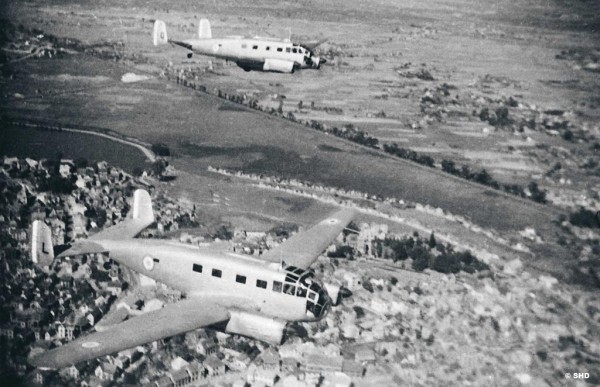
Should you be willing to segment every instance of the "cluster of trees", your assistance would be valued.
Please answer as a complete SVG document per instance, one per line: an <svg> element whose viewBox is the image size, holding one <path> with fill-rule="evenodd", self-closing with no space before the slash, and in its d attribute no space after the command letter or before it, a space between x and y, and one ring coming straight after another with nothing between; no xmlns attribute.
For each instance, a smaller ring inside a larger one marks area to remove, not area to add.
<svg viewBox="0 0 600 387"><path fill-rule="evenodd" d="M594 212L585 208L581 207L578 211L570 214L569 218L569 222L574 225L579 227L596 228L600 228L600 212Z"/></svg>
<svg viewBox="0 0 600 387"><path fill-rule="evenodd" d="M427 155L420 155L415 151L408 149L400 147L395 143L391 144L384 144L383 150L388 153L401 158L410 160L429 167L435 168L435 160L431 157Z"/></svg>
<svg viewBox="0 0 600 387"><path fill-rule="evenodd" d="M156 144L152 144L151 149L156 155L163 157L167 157L171 155L170 150L166 144L162 143L154 143Z"/></svg>
<svg viewBox="0 0 600 387"><path fill-rule="evenodd" d="M524 188L516 184L501 184L497 181L484 169L478 172L471 171L470 166L464 165L459 169L453 161L444 159L441 164L443 171L450 174L485 185L498 190L502 190L508 193L525 198L527 198L540 203L546 203L546 191L539 188L538 184L536 182L532 182L528 185L529 195L527 193Z"/></svg>
<svg viewBox="0 0 600 387"><path fill-rule="evenodd" d="M481 121L487 122L492 126L500 128L509 127L513 125L514 121L509 115L509 111L506 106L502 106L497 108L494 113L490 113L489 109L487 107L482 109L479 113L479 117Z"/></svg>
<svg viewBox="0 0 600 387"><path fill-rule="evenodd" d="M63 177L60 173L60 162L62 155L56 160L47 160L48 165L47 166L48 176L44 173L38 175L39 181L38 179L39 184L38 189L43 192L49 191L58 194L70 194L76 187L75 183L77 179L76 175L71 174L67 177Z"/></svg>
<svg viewBox="0 0 600 387"><path fill-rule="evenodd" d="M412 268L417 271L422 271L428 268L443 273L457 273L461 271L472 273L489 269L488 265L480 261L469 251L454 251L451 245L441 243L437 242L433 233L427 239L421 238L416 232L411 236L400 239L393 239L387 238L381 241L377 241L375 247L378 254L385 258L391 259L395 262L412 258Z"/></svg>

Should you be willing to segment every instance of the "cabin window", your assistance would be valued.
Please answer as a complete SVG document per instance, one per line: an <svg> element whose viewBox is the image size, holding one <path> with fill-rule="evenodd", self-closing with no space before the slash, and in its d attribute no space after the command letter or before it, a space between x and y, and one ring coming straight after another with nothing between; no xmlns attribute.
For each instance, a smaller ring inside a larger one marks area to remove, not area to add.
<svg viewBox="0 0 600 387"><path fill-rule="evenodd" d="M193 264L193 271L197 272L202 273L202 267L203 269L202 265L198 264Z"/></svg>
<svg viewBox="0 0 600 387"><path fill-rule="evenodd" d="M297 53L297 49L295 48L293 48L292 51L293 53Z"/></svg>
<svg viewBox="0 0 600 387"><path fill-rule="evenodd" d="M295 294L295 286L293 285L288 284L284 284L283 292L286 294L293 295Z"/></svg>
<svg viewBox="0 0 600 387"><path fill-rule="evenodd" d="M258 279L256 282L256 286L260 288L266 289L267 287L267 282L263 280Z"/></svg>
<svg viewBox="0 0 600 387"><path fill-rule="evenodd" d="M270 46L266 46L266 51L269 51L270 50Z"/></svg>
<svg viewBox="0 0 600 387"><path fill-rule="evenodd" d="M291 52L291 48L290 47L286 47L286 53L290 53Z"/></svg>
<svg viewBox="0 0 600 387"><path fill-rule="evenodd" d="M306 289L302 287L298 287L296 295L299 297L306 297L307 291Z"/></svg>
<svg viewBox="0 0 600 387"><path fill-rule="evenodd" d="M282 283L278 281L274 281L273 284L273 291L280 293L282 290Z"/></svg>
<svg viewBox="0 0 600 387"><path fill-rule="evenodd" d="M222 271L218 269L212 269L212 276L220 278L222 277Z"/></svg>
<svg viewBox="0 0 600 387"><path fill-rule="evenodd" d="M242 49L246 49L247 48L247 44L245 43L244 42L241 46Z"/></svg>
<svg viewBox="0 0 600 387"><path fill-rule="evenodd" d="M236 275L236 282L243 284L247 283L246 282L246 276L238 275Z"/></svg>
<svg viewBox="0 0 600 387"><path fill-rule="evenodd" d="M284 50L280 47L278 47L277 50L278 52L282 52Z"/></svg>
<svg viewBox="0 0 600 387"><path fill-rule="evenodd" d="M253 47L252 48L256 50L257 48L258 50L258 45L253 45Z"/></svg>
<svg viewBox="0 0 600 387"><path fill-rule="evenodd" d="M299 48L298 51L301 55L303 52L303 50Z"/></svg>

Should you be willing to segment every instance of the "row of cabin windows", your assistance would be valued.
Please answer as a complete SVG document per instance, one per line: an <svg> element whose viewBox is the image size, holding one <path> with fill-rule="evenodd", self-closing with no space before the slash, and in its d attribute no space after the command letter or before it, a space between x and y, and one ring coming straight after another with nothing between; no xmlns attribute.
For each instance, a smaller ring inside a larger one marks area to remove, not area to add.
<svg viewBox="0 0 600 387"><path fill-rule="evenodd" d="M290 47L286 47L285 49L286 53L298 53L302 54L304 53L302 49L300 48ZM283 48L281 47L277 47L277 52L283 52ZM247 44L244 43L240 46L244 49L247 48ZM256 50L258 49L258 45L254 45L253 44L252 49ZM266 51L270 51L271 46L266 46L265 49Z"/></svg>
<svg viewBox="0 0 600 387"><path fill-rule="evenodd" d="M272 290L278 293L284 292L282 293L290 295L295 295L298 297L306 297L307 293L307 289L290 284L284 284L278 281L273 281L273 285ZM267 281L256 279L256 287L266 289L268 284ZM236 277L236 283L246 284L247 279L246 276L241 275L237 274ZM218 269L212 269L212 277L222 278L222 271ZM193 264L193 271L200 273L204 272L203 271L203 266L199 264ZM310 299L314 299L315 296L312 292L309 296Z"/></svg>

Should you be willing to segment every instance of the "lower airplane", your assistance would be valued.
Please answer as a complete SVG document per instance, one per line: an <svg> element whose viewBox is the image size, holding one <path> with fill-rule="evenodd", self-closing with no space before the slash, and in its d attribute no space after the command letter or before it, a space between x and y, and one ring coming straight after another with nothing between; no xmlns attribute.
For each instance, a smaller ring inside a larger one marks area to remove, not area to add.
<svg viewBox="0 0 600 387"><path fill-rule="evenodd" d="M194 53L223 59L234 62L245 71L260 71L292 73L299 69L320 69L321 65L327 63L325 59L314 55L312 49L320 43L306 44L294 44L289 39L283 40L277 39L256 37L252 38L237 37L213 38L209 21L201 18L197 39L179 41L170 39L168 37L165 23L161 20L156 20L154 24L153 37L153 42L155 46L169 43L189 49L188 58L191 58Z"/></svg>
<svg viewBox="0 0 600 387"><path fill-rule="evenodd" d="M224 324L225 332L246 336L274 344L282 343L285 328L288 322L321 320L333 304L337 304L346 290L338 286L321 283L308 268L353 218L355 212L350 209L340 210L306 231L295 235L277 247L258 257L237 254L230 252L156 239L135 239L136 235L155 221L150 196L145 190L136 190L130 216L124 221L83 240L76 241L56 258L93 253L109 253L110 258L142 274L183 292L185 298L177 302L84 336L55 349L40 353L31 352L28 361L34 366L47 369L60 368L189 331L215 324ZM35 264L48 265L55 259L50 228L42 221L36 219L32 226L31 258Z"/></svg>

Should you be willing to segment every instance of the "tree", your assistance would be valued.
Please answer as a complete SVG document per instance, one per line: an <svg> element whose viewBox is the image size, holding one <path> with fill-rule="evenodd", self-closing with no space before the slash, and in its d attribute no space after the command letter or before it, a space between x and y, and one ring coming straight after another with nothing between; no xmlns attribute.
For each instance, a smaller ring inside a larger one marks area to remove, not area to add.
<svg viewBox="0 0 600 387"><path fill-rule="evenodd" d="M233 238L233 232L228 228L224 225L222 225L215 233L214 237L219 239L222 240L229 240Z"/></svg>
<svg viewBox="0 0 600 387"><path fill-rule="evenodd" d="M162 157L166 157L170 156L170 150L166 144L162 143L154 143L156 144L152 144L151 149L157 155Z"/></svg>
<svg viewBox="0 0 600 387"><path fill-rule="evenodd" d="M536 182L531 182L528 186L528 188L531 194L531 199L537 202L542 203L546 203L546 193L544 190L540 190Z"/></svg>
<svg viewBox="0 0 600 387"><path fill-rule="evenodd" d="M458 169L456 167L454 162L450 160L444 159L441 163L442 169L443 171L454 175L458 175L459 173Z"/></svg>
<svg viewBox="0 0 600 387"><path fill-rule="evenodd" d="M434 234L434 232L432 232L430 236L429 241L428 243L430 248L435 248L435 247L437 244Z"/></svg>

